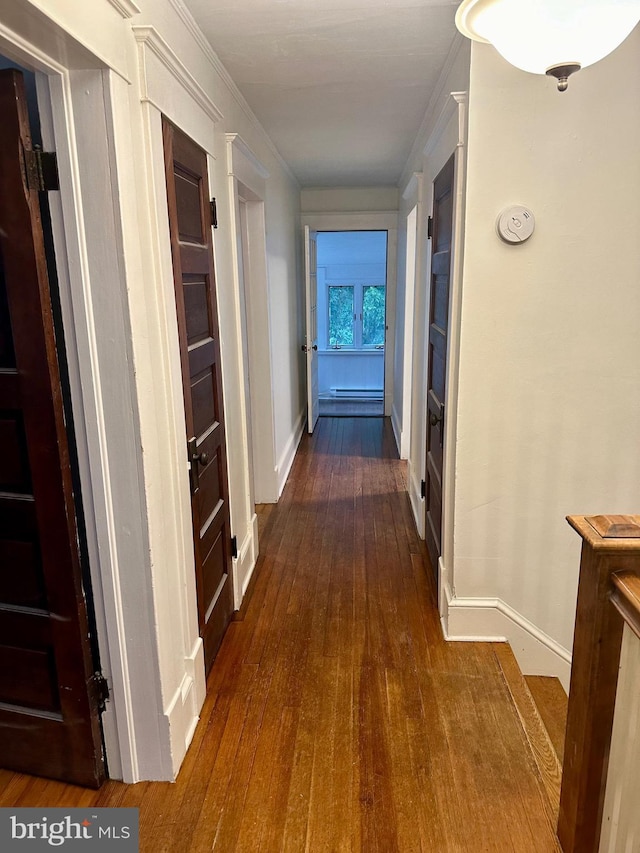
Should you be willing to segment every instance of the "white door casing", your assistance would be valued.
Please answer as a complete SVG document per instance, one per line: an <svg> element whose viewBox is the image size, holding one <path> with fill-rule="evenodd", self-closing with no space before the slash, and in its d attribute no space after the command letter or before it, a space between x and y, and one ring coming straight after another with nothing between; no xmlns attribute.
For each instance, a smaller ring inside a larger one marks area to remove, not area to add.
<svg viewBox="0 0 640 853"><path fill-rule="evenodd" d="M304 231L305 290L306 302L306 328L305 341L307 388L307 427L309 433L313 433L319 414L319 383L318 379L317 336L318 325L317 318L317 232L305 224Z"/></svg>

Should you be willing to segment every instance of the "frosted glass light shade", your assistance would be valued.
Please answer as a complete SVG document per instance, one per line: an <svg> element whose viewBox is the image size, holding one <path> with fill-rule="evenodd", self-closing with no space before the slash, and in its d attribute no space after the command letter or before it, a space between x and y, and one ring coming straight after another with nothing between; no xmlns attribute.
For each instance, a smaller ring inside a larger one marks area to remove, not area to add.
<svg viewBox="0 0 640 853"><path fill-rule="evenodd" d="M542 74L558 66L588 66L605 57L623 42L640 20L640 0L463 0L457 11L455 23L462 34L472 39L491 43L509 63L525 71Z"/></svg>

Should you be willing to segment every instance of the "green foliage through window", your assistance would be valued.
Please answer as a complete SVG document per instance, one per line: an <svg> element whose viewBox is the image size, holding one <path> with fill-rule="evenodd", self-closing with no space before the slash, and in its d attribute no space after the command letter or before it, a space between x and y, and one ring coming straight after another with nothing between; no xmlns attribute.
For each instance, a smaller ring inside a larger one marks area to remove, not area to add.
<svg viewBox="0 0 640 853"><path fill-rule="evenodd" d="M329 346L354 346L354 286L330 286L328 290L329 302Z"/></svg>
<svg viewBox="0 0 640 853"><path fill-rule="evenodd" d="M379 346L384 344L385 336L385 286L364 286L363 293L363 303L362 318L363 322L362 341L362 346Z"/></svg>

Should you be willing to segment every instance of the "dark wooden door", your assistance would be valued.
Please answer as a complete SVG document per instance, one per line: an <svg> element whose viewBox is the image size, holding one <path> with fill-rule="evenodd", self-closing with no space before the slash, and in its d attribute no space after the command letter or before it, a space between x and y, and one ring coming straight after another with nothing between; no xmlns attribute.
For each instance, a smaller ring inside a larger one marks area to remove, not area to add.
<svg viewBox="0 0 640 853"><path fill-rule="evenodd" d="M443 445L444 435L450 276L453 223L453 193L454 159L453 155L437 177L434 184L429 314L427 394L427 433L425 489L426 541L434 573L438 576L438 560L441 554L442 516Z"/></svg>
<svg viewBox="0 0 640 853"><path fill-rule="evenodd" d="M177 312L180 342L188 451L191 468L192 509L200 635L203 639L206 668L208 673L233 611L231 572L231 550L225 434L213 252L206 153L164 118L163 129L169 215Z"/></svg>
<svg viewBox="0 0 640 853"><path fill-rule="evenodd" d="M31 146L22 76L17 70L0 71L0 333L0 766L97 788L105 776L101 734L79 554L70 462L38 195L26 187L24 163Z"/></svg>

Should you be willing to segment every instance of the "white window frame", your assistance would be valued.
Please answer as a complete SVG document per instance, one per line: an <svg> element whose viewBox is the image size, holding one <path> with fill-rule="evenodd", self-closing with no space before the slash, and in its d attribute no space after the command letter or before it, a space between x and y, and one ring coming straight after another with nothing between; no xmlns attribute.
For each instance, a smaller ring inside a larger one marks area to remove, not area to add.
<svg viewBox="0 0 640 853"><path fill-rule="evenodd" d="M365 287L382 287L385 291L385 324L386 326L387 306L386 302L387 292L386 284L373 283L365 281L357 282L338 282L326 281L326 335L325 346L327 350L361 351L371 351L384 350L385 345L384 341L381 345L369 344L363 344L363 328L364 322L363 317L364 291ZM329 290L335 287L353 287L354 295L352 328L353 330L353 345L331 345L330 340L330 305Z"/></svg>

